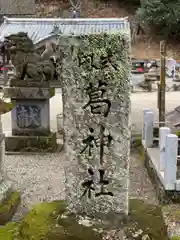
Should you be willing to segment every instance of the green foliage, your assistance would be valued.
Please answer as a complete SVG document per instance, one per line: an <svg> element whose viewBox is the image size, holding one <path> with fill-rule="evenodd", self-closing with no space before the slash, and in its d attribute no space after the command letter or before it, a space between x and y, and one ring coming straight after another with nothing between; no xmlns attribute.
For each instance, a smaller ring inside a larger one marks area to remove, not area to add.
<svg viewBox="0 0 180 240"><path fill-rule="evenodd" d="M141 23L142 23L149 26L155 27L158 32L164 36L166 38L170 36L173 37L180 37L180 0L170 0L172 1L166 0L141 0L141 5L139 9L137 11L137 15Z"/></svg>
<svg viewBox="0 0 180 240"><path fill-rule="evenodd" d="M169 239L171 240L180 240L180 236L174 236Z"/></svg>
<svg viewBox="0 0 180 240"><path fill-rule="evenodd" d="M175 133L178 137L179 139L180 137L180 131L178 131Z"/></svg>
<svg viewBox="0 0 180 240"><path fill-rule="evenodd" d="M136 7L140 5L140 0L125 0L124 2L130 6L132 6Z"/></svg>
<svg viewBox="0 0 180 240"><path fill-rule="evenodd" d="M0 240L93 240L102 240L101 234L95 231L90 227L84 226L78 223L77 219L73 216L65 216L66 209L66 205L65 201L61 200L50 202L45 202L37 205L33 207L31 211L27 213L21 222L17 223L10 222L0 228Z"/></svg>

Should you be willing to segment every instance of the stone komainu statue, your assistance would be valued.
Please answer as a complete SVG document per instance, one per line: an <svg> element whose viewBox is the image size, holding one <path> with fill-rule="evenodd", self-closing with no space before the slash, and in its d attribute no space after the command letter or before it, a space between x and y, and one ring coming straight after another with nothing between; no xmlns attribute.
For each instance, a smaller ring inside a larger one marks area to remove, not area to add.
<svg viewBox="0 0 180 240"><path fill-rule="evenodd" d="M10 58L16 70L15 78L18 80L32 81L34 82L39 81L43 82L44 81L51 81L57 78L56 68L55 51L53 56L54 45L52 48L50 47L51 43L47 43L45 51L42 55L36 53L35 47L32 40L28 37L27 33L21 32L17 33L19 34L13 34L7 37L6 38L6 39L9 43Z"/></svg>

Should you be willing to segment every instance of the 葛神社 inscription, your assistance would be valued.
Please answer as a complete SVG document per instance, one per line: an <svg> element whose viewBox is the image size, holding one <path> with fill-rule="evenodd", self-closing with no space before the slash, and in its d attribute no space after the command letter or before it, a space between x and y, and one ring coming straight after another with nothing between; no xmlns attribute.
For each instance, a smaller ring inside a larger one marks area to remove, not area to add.
<svg viewBox="0 0 180 240"><path fill-rule="evenodd" d="M64 57L62 64L63 94L64 125L65 135L65 150L67 158L67 165L65 173L66 177L66 197L70 211L77 214L83 214L93 218L111 222L113 224L123 216L128 213L128 194L129 172L130 134L130 112L129 55L129 39L127 35L120 33L107 35L106 34L98 35L91 35L84 37L72 37L68 39L60 39L60 47Z"/></svg>

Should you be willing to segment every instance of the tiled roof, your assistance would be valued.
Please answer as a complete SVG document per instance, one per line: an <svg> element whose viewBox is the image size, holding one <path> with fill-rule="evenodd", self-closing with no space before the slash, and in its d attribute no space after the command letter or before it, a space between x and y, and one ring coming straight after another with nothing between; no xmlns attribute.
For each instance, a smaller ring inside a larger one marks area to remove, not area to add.
<svg viewBox="0 0 180 240"><path fill-rule="evenodd" d="M4 17L4 20L0 27L0 33L1 39L8 35L20 32L27 32L29 36L34 42L35 44L55 34L56 36L58 32L64 35L68 35L72 34L77 35L106 32L109 33L119 31L125 31L130 35L130 30L129 23L127 18L113 18L83 19L84 18L77 19L73 19L51 18L10 18Z"/></svg>

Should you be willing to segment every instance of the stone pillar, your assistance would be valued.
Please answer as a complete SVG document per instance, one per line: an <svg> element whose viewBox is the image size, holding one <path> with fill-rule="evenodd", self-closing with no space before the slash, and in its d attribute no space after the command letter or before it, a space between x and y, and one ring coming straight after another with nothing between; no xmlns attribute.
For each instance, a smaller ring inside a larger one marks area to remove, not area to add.
<svg viewBox="0 0 180 240"><path fill-rule="evenodd" d="M6 138L5 145L6 151L13 152L29 152L33 151L38 152L53 152L56 148L56 133L50 133L50 119L49 104L49 100L54 94L54 89L50 88L26 87L4 87L4 93L5 97L10 97L12 102L14 106L11 112L12 124L12 136L7 136Z"/></svg>
<svg viewBox="0 0 180 240"><path fill-rule="evenodd" d="M82 38L73 38L64 42L65 46L62 47L65 57L63 63L63 103L65 142L64 146L67 159L67 166L65 170L66 184L66 198L70 212L85 215L105 222L114 226L119 223L120 219L128 214L129 161L130 157L130 90L128 60L128 55L129 47L127 37L117 35L120 33L112 35L99 35L85 36ZM113 56L108 58L109 45L111 47ZM60 45L64 41L60 39ZM123 58L123 65L120 64Z"/></svg>
<svg viewBox="0 0 180 240"><path fill-rule="evenodd" d="M159 130L159 142L160 156L159 167L159 171L164 171L165 159L165 148L166 140L166 136L171 133L171 129L167 127L161 127Z"/></svg>
<svg viewBox="0 0 180 240"><path fill-rule="evenodd" d="M175 190L176 179L177 165L177 155L178 143L178 139L177 135L173 134L169 134L166 136L165 153L165 162L164 175L164 179L165 189L168 190Z"/></svg>
<svg viewBox="0 0 180 240"><path fill-rule="evenodd" d="M149 111L148 110L145 114L144 119L144 145L145 148L149 148L152 147L153 143L153 112Z"/></svg>
<svg viewBox="0 0 180 240"><path fill-rule="evenodd" d="M143 108L143 113L142 126L142 144L144 147L145 139L145 114L150 111L151 113L151 110L147 108L145 108L144 110Z"/></svg>

